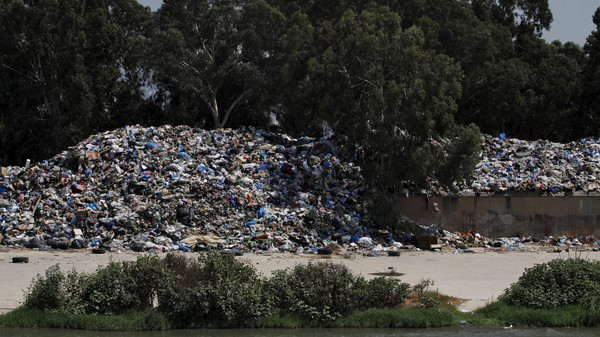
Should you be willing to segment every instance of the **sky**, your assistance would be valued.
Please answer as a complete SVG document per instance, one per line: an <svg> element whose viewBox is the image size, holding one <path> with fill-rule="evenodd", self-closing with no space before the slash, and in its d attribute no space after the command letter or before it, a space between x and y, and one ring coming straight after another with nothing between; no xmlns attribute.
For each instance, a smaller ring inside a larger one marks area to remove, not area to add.
<svg viewBox="0 0 600 337"><path fill-rule="evenodd" d="M571 41L583 46L587 38L596 27L593 23L593 16L597 8L600 7L600 0L549 0L549 4L553 15L553 20L549 32L544 32L542 37L549 42L558 40L564 43Z"/></svg>
<svg viewBox="0 0 600 337"><path fill-rule="evenodd" d="M600 5L600 0L548 0L554 18L549 31L543 33L543 37L549 42L558 40L564 43L571 41L583 46L587 38L595 28L592 19L594 12ZM162 3L162 0L137 0L145 6L150 6L152 10L158 9Z"/></svg>

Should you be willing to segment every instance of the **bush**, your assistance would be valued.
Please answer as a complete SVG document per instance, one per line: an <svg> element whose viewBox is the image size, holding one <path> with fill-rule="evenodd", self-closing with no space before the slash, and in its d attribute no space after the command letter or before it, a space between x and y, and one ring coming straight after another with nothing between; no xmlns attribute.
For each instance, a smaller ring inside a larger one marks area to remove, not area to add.
<svg viewBox="0 0 600 337"><path fill-rule="evenodd" d="M140 257L134 262L110 262L106 267L99 267L93 274L78 273L74 269L65 275L56 264L46 271L44 277L38 275L27 291L25 297L25 306L34 309L59 312L65 314L120 314L131 309L141 310L152 308L159 289L168 285L171 278L170 272L158 257Z"/></svg>
<svg viewBox="0 0 600 337"><path fill-rule="evenodd" d="M340 316L353 310L356 306L357 300L352 291L355 286L364 287L364 279L360 279L352 275L347 267L329 262L320 262L303 265L297 265L293 269L279 270L275 272L271 282L275 295L277 306L282 311L290 311L308 320L321 322L332 321Z"/></svg>
<svg viewBox="0 0 600 337"><path fill-rule="evenodd" d="M280 270L275 272L270 282L275 295L277 308L285 313L293 313L299 315L304 319L319 323L325 323L330 322L350 312L376 307L391 307L403 302L409 292L409 284L383 278L377 278L367 282L362 277L353 275L346 266L329 262L320 262L303 265L298 265L292 269Z"/></svg>
<svg viewBox="0 0 600 337"><path fill-rule="evenodd" d="M132 282L127 286L127 290L136 298L134 309L152 308L158 299L158 293L160 289L171 286L174 278L173 273L166 264L166 261L156 256L141 256L135 261L122 262L122 267L124 275L128 275L128 279Z"/></svg>
<svg viewBox="0 0 600 337"><path fill-rule="evenodd" d="M396 306L403 303L410 293L410 285L407 283L403 283L396 279L385 277L378 277L368 281L362 290L361 302L358 305L358 309L363 310L374 308L387 308Z"/></svg>
<svg viewBox="0 0 600 337"><path fill-rule="evenodd" d="M60 269L59 265L57 264L47 269L44 277L38 274L26 291L24 305L32 309L49 310L55 310L60 308L66 303L65 276Z"/></svg>
<svg viewBox="0 0 600 337"><path fill-rule="evenodd" d="M272 297L267 291L265 279L259 276L254 268L248 264L241 262L230 256L224 256L216 252L210 252L200 255L197 263L182 256L168 256L165 261L168 268L172 270L175 276L173 285L169 287L163 287L159 295L159 310L170 317L172 321L183 326L223 327L240 327L247 326L258 319L270 315L272 311Z"/></svg>
<svg viewBox="0 0 600 337"><path fill-rule="evenodd" d="M128 317L127 312L146 312L138 320L146 319L157 330L167 325L178 328L201 327L244 327L271 324L296 324L299 319L314 326L327 324L348 313L371 308L393 307L403 302L410 292L410 286L393 279L379 278L368 281L359 276L354 276L347 267L326 262L298 266L290 270L276 271L274 277L268 280L260 276L251 265L215 252L209 252L199 256L197 260L171 253L163 259L156 257L140 257L134 262L112 262L90 274L79 273L72 271L66 274L62 273L57 265L48 269L44 276L38 276L27 291L25 304L26 308L52 313L58 317L86 317L92 315ZM273 314L279 310L279 322L265 320ZM154 322L153 311L158 319Z"/></svg>
<svg viewBox="0 0 600 337"><path fill-rule="evenodd" d="M573 304L582 305L594 310L600 303L600 262L592 262L581 259L569 259L563 260L557 259L544 264L540 264L526 270L516 283L512 285L500 296L499 300L509 304L541 309L553 308Z"/></svg>
<svg viewBox="0 0 600 337"><path fill-rule="evenodd" d="M140 308L139 300L132 291L135 286L133 277L123 270L121 263L111 261L106 267L98 268L95 273L86 278L82 285L83 290L81 296L82 303L84 303L85 313L114 314L119 314L130 308Z"/></svg>

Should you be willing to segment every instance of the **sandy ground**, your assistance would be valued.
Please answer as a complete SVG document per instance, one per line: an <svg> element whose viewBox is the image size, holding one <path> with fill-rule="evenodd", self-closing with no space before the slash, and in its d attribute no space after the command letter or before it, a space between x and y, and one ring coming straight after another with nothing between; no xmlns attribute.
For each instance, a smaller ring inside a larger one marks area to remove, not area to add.
<svg viewBox="0 0 600 337"><path fill-rule="evenodd" d="M387 272L391 266L396 272L404 274L400 279L413 285L424 279L434 280L433 290L437 290L441 293L466 300L459 308L464 311L471 311L486 304L500 295L505 288L516 282L525 269L552 259L574 257L574 253L524 252L486 252L482 251L474 253L428 252L406 251L398 257L383 256L379 257L369 257L357 255L347 259L337 255L330 258L333 262L346 264L353 272L368 278L376 277L373 273ZM90 272L111 260L115 261L134 260L140 253L109 253L102 255L95 255L88 251L40 251L9 249L2 249L0 253L0 313L4 313L18 307L23 300L24 292L37 274L42 274L49 267L58 263L64 271L75 269L81 272ZM322 260L322 256L310 255L273 254L269 256L250 254L245 254L241 259L249 262L260 272L268 277L273 270L291 267L297 264ZM583 252L580 257L592 260L600 259L600 252ZM12 263L13 256L27 256L31 261L26 264Z"/></svg>

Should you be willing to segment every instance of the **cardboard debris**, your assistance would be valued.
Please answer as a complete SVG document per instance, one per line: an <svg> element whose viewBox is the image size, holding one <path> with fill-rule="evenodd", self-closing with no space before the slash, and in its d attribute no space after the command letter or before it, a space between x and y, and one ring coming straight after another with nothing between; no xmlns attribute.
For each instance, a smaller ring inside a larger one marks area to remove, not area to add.
<svg viewBox="0 0 600 337"><path fill-rule="evenodd" d="M99 159L99 155L97 151L86 151L86 159L89 160L97 160Z"/></svg>

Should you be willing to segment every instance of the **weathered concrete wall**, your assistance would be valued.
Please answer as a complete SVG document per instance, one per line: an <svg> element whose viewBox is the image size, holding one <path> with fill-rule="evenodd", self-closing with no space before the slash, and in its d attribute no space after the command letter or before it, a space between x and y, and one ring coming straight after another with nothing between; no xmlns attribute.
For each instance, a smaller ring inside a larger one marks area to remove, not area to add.
<svg viewBox="0 0 600 337"><path fill-rule="evenodd" d="M521 235L525 236L570 235L600 235L600 196L558 196L554 197L507 195L505 196L488 196L430 197L428 207L424 197L401 198L399 203L402 211L412 220L425 224L438 224L441 228L451 231L464 231L473 228L480 234L496 237ZM438 212L434 208L434 203L437 203Z"/></svg>

